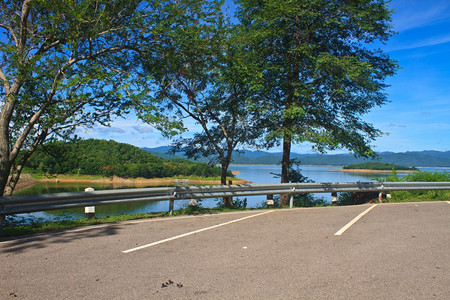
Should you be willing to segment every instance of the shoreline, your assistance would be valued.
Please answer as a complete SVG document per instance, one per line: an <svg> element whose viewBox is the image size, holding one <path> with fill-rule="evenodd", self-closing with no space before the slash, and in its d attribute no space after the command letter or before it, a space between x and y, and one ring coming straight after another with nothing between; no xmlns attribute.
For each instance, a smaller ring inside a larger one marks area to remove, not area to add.
<svg viewBox="0 0 450 300"><path fill-rule="evenodd" d="M50 182L67 183L81 183L104 184L106 183L127 186L146 187L164 185L176 185L175 180L188 180L187 184L203 184L220 185L220 180L211 180L193 179L185 178L181 179L173 178L154 178L148 179L142 178L132 179L128 179L117 177L96 179L76 178L70 177L72 178L57 177L53 178L37 179L33 178L30 174L23 174L16 186L15 191L23 190L38 183ZM251 183L251 181L241 179L237 180L232 180L234 184L246 184Z"/></svg>

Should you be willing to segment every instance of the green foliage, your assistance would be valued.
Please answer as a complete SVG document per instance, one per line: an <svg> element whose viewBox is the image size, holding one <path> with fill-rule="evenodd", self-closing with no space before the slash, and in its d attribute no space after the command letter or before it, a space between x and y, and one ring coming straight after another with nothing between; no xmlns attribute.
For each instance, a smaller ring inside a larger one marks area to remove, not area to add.
<svg viewBox="0 0 450 300"><path fill-rule="evenodd" d="M155 126L168 136L177 136L172 146L172 152L182 152L189 158L208 158L210 162L220 163L222 167L221 183L225 184L228 167L231 161L231 156L235 148L246 144L254 145L261 136L261 127L253 126L258 118L248 106L248 100L251 96L249 85L245 83L247 63L241 41L237 38L229 20L222 13L222 1L211 1L199 0L189 2L189 7L199 13L185 15L185 8L177 3L173 4L175 10L180 9L180 16L184 16L183 21L190 25L177 27L168 35L162 35L163 39L168 41L157 55L157 60L152 57L142 62L143 68L149 74L153 74L149 82L156 88L151 96L136 103L136 108L141 119ZM194 121L201 126L201 131L188 136L179 135L186 130L183 123L187 120Z"/></svg>
<svg viewBox="0 0 450 300"><path fill-rule="evenodd" d="M395 62L379 50L374 51L368 45L377 40L384 42L394 33L390 30L390 12L382 1L370 0L351 2L317 0L313 1L270 1L240 0L238 14L242 27L242 34L246 36L258 64L255 72L261 73L262 82L254 88L261 96L254 99L260 101L258 107L265 110L266 118L272 124L270 138L277 140L291 137L293 142L311 142L318 151L343 147L363 156L373 155L367 143L382 133L360 117L375 106L379 106L388 102L383 90L387 86L383 81L388 76L393 75L397 67Z"/></svg>
<svg viewBox="0 0 450 300"><path fill-rule="evenodd" d="M157 5L141 6L142 0L69 0L47 1L43 0L23 1L8 1L0 2L0 56L2 62L0 66L0 97L1 109L0 127L5 129L0 131L0 193L10 195L18 181L23 167L38 145L49 139L59 139L73 136L77 126L92 126L97 123L107 125L111 118L129 110L130 100L141 96L141 90L137 90L133 84L133 57L143 51L138 45L150 37L156 17ZM149 7L153 8L153 14L144 11ZM141 23L145 18L146 26Z"/></svg>
<svg viewBox="0 0 450 300"><path fill-rule="evenodd" d="M387 182L446 182L450 181L450 172L446 171L442 172L434 172L420 171L415 172L400 178L395 172L391 175L383 179L378 179L378 181Z"/></svg>
<svg viewBox="0 0 450 300"><path fill-rule="evenodd" d="M382 201L391 202L400 202L423 201L431 201L450 200L450 191L446 190L426 190L422 191L394 191L391 193L392 197L391 199L385 199ZM450 172L429 172L419 171L407 175L401 178L395 173L383 179L378 179L379 181L386 182L450 182Z"/></svg>
<svg viewBox="0 0 450 300"><path fill-rule="evenodd" d="M87 140L79 140L68 142L59 141L47 143L37 149L35 153L27 163L27 169L33 172L44 174L102 175L103 176L116 176L124 178L160 178L178 176L192 176L209 177L220 176L222 169L203 163L197 163L183 159L178 158L169 160L165 160L137 147L127 144L110 141L89 139Z"/></svg>
<svg viewBox="0 0 450 300"><path fill-rule="evenodd" d="M366 162L368 163L355 164L344 166L343 169L357 169L378 170L389 170L387 171L394 170L400 170L417 171L418 169L414 167L407 167L401 166L394 164L383 163L375 162Z"/></svg>
<svg viewBox="0 0 450 300"><path fill-rule="evenodd" d="M310 207L325 206L329 204L322 198L317 199L312 195L308 193L303 193L301 194L294 194L293 203L294 207ZM293 159L290 163L289 173L290 183L309 183L314 181L306 177L301 174L301 170L297 165L300 165L300 161ZM275 195L274 200L274 206L279 206L280 197ZM272 174L276 177L280 177L280 174ZM297 167L294 168L295 164Z"/></svg>
<svg viewBox="0 0 450 300"><path fill-rule="evenodd" d="M242 199L238 197L233 197L232 202L233 204L231 208L229 209L245 209L247 206L247 198L242 198ZM216 208L225 208L225 205L222 199L218 199Z"/></svg>

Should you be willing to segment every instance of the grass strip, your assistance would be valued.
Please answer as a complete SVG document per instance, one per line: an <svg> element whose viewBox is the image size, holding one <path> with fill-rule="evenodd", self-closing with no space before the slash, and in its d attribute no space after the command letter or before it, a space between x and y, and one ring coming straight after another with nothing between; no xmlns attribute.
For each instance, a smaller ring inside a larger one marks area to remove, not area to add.
<svg viewBox="0 0 450 300"><path fill-rule="evenodd" d="M10 218L6 220L5 224L2 231L2 237L11 237L41 233L45 232L69 229L86 226L119 222L132 220L158 218L165 217L169 217L169 212L159 212L157 213L151 213L131 214L116 216L98 217L77 219L69 220L69 219L53 221L41 221L31 218L22 218L21 220L17 221ZM173 216L190 215L215 214L219 213L237 211L254 210L256 209L234 208L194 208L189 207L172 212Z"/></svg>

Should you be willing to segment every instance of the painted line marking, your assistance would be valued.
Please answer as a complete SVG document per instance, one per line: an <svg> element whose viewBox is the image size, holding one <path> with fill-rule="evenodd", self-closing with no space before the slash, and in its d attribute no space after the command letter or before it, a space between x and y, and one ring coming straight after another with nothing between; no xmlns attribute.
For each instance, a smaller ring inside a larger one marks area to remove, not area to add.
<svg viewBox="0 0 450 300"><path fill-rule="evenodd" d="M450 201L447 201L448 204L450 204Z"/></svg>
<svg viewBox="0 0 450 300"><path fill-rule="evenodd" d="M266 214L274 212L274 210L270 210L272 211L268 211L261 213L248 216L237 219L223 223L204 228L179 235L169 238L158 241L144 245L130 249L122 251L122 253L126 253L125 254L140 250L161 244L188 236L205 231L213 229L242 221L248 219Z"/></svg>
<svg viewBox="0 0 450 300"><path fill-rule="evenodd" d="M374 204L368 208L348 223L338 231L334 234L337 236L339 236L341 235L348 229L365 215L371 210L377 206L379 204Z"/></svg>

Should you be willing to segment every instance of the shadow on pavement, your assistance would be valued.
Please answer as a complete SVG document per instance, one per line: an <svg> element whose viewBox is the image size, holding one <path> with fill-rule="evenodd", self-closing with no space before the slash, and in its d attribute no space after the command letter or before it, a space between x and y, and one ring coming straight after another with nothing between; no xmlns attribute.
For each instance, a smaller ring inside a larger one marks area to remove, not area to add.
<svg viewBox="0 0 450 300"><path fill-rule="evenodd" d="M119 230L125 224L102 224L95 226L91 226L84 228L70 229L39 234L31 236L26 236L7 239L0 241L0 253L19 253L29 249L36 249L45 248L51 244L61 244L70 242L77 239L82 239L97 238L103 236L117 235Z"/></svg>

